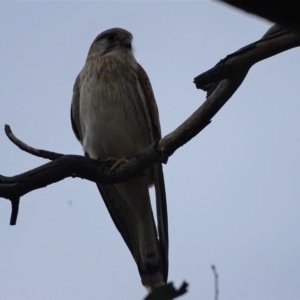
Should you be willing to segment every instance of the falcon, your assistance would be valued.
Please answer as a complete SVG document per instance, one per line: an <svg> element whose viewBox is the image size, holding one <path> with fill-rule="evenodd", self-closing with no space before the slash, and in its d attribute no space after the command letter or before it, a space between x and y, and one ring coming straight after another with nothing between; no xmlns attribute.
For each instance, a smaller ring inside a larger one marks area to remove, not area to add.
<svg viewBox="0 0 300 300"><path fill-rule="evenodd" d="M85 63L75 81L71 106L71 117L72 127L75 135L82 145L85 155L96 160L116 160L116 165L125 158L133 157L135 153L156 142L161 138L161 133L158 110L151 85L148 77L145 71L135 58L132 51L132 34L125 29L113 28L99 34L91 44ZM163 172L161 163L156 163L143 172L141 176L115 184L103 184L98 181L97 186L114 223L123 238L135 261L143 284L147 288L152 289L166 283L168 274L168 226L166 198ZM148 188L155 185L157 223L155 222Z"/></svg>

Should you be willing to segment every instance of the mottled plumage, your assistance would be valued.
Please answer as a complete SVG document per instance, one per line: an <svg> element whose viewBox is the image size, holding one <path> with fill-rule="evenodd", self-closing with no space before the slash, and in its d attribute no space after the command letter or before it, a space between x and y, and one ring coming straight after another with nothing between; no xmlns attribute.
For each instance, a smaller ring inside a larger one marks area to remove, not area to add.
<svg viewBox="0 0 300 300"><path fill-rule="evenodd" d="M118 28L114 28L103 32L97 36L90 48L85 65L77 77L74 85L71 112L72 127L76 136L82 144L85 154L94 159L104 160L110 157L131 157L135 153L156 141L161 137L160 126L157 107L150 82L145 71L136 61L131 50L132 35L128 31ZM106 185L99 183L97 185L104 201L112 218L133 256L136 262L143 285L152 288L165 283L167 279L168 269L168 233L167 210L163 176L161 163L157 164L145 171L145 175L117 184ZM156 193L157 219L157 229L154 221L148 187L154 182Z"/></svg>

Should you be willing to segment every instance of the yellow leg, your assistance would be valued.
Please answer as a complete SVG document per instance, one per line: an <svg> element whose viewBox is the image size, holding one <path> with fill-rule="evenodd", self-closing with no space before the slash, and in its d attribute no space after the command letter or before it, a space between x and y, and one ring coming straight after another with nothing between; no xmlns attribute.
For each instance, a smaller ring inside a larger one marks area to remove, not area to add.
<svg viewBox="0 0 300 300"><path fill-rule="evenodd" d="M124 156L120 158L114 157L108 157L108 159L107 159L110 166L111 170L113 170L117 169L121 165L129 161L128 160L126 157L127 156Z"/></svg>

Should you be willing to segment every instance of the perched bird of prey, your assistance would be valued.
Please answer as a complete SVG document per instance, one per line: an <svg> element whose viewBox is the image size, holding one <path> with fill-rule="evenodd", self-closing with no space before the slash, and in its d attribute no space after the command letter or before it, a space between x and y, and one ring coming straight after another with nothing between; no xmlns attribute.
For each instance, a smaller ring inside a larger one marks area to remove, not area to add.
<svg viewBox="0 0 300 300"><path fill-rule="evenodd" d="M136 60L132 51L132 33L120 28L113 28L103 32L96 37L90 47L85 64L76 79L73 90L73 95L71 107L71 120L74 133L82 145L85 155L96 160L106 160L112 158L132 157L136 152L157 141L161 138L161 132L157 107L150 82L146 73ZM116 184L97 184L99 190L113 221L128 247L137 265L143 286L151 289L166 283L168 274L168 231L167 210L164 181L161 163L156 163L144 172L141 176ZM156 196L157 226L156 226L150 201L149 188L154 183Z"/></svg>

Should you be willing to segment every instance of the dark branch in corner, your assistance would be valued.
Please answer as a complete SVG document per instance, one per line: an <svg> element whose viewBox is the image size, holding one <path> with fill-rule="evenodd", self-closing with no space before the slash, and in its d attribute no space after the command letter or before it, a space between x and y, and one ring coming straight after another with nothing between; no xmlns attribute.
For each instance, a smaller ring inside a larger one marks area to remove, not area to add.
<svg viewBox="0 0 300 300"><path fill-rule="evenodd" d="M196 77L194 81L197 87L207 91L207 99L193 114L176 129L161 139L157 145L151 145L138 153L117 169L112 171L107 165L107 163L76 155L67 155L34 148L29 146L20 140L13 134L8 125L5 126L5 131L10 140L22 150L36 156L51 160L50 162L21 174L10 177L0 176L0 197L11 200L12 206L11 225L15 224L17 219L19 198L36 189L44 187L69 177L77 177L96 182L111 183L120 182L142 174L144 169L159 161L166 163L169 157L178 149L194 137L210 123L213 117L231 97L243 81L252 65L261 60L300 45L300 33L274 25L260 40L241 49L222 60L213 68Z"/></svg>
<svg viewBox="0 0 300 300"><path fill-rule="evenodd" d="M261 1L245 0L241 1L233 0L218 0L220 1L245 11L267 19L275 23L283 24L288 27L300 30L300 23L298 5L298 1L294 1L287 2L283 0L271 1Z"/></svg>

